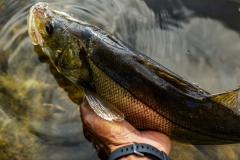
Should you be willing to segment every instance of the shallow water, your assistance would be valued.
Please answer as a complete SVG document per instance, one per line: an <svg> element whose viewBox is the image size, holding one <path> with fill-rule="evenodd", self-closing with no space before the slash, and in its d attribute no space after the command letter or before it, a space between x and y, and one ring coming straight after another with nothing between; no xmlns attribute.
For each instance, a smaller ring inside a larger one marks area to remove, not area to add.
<svg viewBox="0 0 240 160"><path fill-rule="evenodd" d="M147 55L186 79L199 85L204 89L212 93L227 91L237 88L240 83L240 41L239 37L240 25L240 3L236 0L220 0L216 1L204 0L181 0L177 1L149 0L144 1L134 0L84 0L56 1L48 1L55 9L74 14L78 18L93 24L112 33L141 52ZM42 53L40 48L33 46L27 33L26 19L30 7L38 1L33 0L29 1L25 0L18 1L0 0L0 119L0 159L97 159L97 155L90 144L85 139L82 132L78 109L78 105L81 101L83 94L52 67L47 57ZM175 159L240 159L239 145L199 146L186 145L173 142L173 148L170 158Z"/></svg>

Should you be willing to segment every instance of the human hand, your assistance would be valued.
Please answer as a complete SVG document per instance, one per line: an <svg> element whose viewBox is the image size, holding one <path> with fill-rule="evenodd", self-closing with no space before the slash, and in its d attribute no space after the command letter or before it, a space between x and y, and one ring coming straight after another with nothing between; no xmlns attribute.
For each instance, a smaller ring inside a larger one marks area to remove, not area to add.
<svg viewBox="0 0 240 160"><path fill-rule="evenodd" d="M102 118L95 114L95 113L91 108L86 100L84 100L80 107L81 116L83 124L84 129L86 129L91 136L93 142L97 144L105 153L109 154L118 148L132 144L133 142L140 143L144 143L149 144L155 147L159 150L164 152L169 155L171 148L171 142L168 136L162 133L154 131L139 131L132 126L131 124L124 120L119 122L114 122L108 121ZM146 157L139 157L135 155L130 155L121 159L134 159L138 158L147 159Z"/></svg>

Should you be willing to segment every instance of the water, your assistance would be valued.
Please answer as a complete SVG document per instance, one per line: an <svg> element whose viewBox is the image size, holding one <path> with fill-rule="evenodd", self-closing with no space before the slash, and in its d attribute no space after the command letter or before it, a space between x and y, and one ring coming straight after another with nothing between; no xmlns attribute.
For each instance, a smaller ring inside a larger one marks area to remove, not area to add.
<svg viewBox="0 0 240 160"><path fill-rule="evenodd" d="M223 92L237 88L240 83L240 41L239 37L240 25L240 3L236 0L220 0L216 1L202 0L181 0L177 1L149 0L144 1L136 0L84 0L56 1L48 1L55 9L70 13L82 20L93 24L112 33L139 51L144 53L184 78L199 85L204 89L212 93ZM60 74L56 71L40 48L33 46L27 33L26 19L30 7L39 1L33 0L0 0L0 119L0 159L64 159L98 159L91 145L83 136L78 108L83 96L81 92ZM186 145L173 142L173 147L170 157L174 159L240 159L239 145L199 146Z"/></svg>

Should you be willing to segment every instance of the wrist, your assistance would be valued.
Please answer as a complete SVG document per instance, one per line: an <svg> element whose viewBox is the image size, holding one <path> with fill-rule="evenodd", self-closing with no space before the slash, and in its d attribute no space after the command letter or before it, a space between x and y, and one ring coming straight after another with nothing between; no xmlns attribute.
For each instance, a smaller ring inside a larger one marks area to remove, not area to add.
<svg viewBox="0 0 240 160"><path fill-rule="evenodd" d="M138 159L146 160L151 159L168 160L170 160L169 159L166 153L162 151L161 151L154 147L148 144L142 143L136 143L134 142L130 145L124 146L120 148L119 148L114 151L109 155L109 159L107 160L114 160L121 159L125 160Z"/></svg>
<svg viewBox="0 0 240 160"><path fill-rule="evenodd" d="M143 143L148 144L163 152L168 155L170 154L171 147L171 143L170 139L166 136L162 136L161 139L152 140L148 139L146 140L136 141L136 143ZM110 151L110 153L111 153L117 149L125 146L131 145L134 143L130 142L129 143L125 143L120 145L109 145L108 147ZM145 136L144 138L146 138Z"/></svg>
<svg viewBox="0 0 240 160"><path fill-rule="evenodd" d="M143 157L135 155L127 155L129 156L125 156L121 158L118 159L121 160L137 160L135 159L142 160L151 160L151 159L147 157Z"/></svg>

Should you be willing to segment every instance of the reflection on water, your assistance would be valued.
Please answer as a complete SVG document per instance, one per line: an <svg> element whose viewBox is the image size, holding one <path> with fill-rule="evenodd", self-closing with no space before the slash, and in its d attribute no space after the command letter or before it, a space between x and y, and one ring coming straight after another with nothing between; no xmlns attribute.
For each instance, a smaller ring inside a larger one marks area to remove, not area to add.
<svg viewBox="0 0 240 160"><path fill-rule="evenodd" d="M52 0L52 7L73 14L80 19L96 25L114 34L141 52L146 54L191 82L195 82L211 93L227 91L238 87L240 83L240 42L239 38L240 22L240 4L236 1L218 0L220 1L198 0L194 1L188 0L173 1L149 0L144 1L132 0L73 0L66 2ZM98 159L91 146L85 139L82 132L78 106L82 99L82 93L66 79L56 71L39 47L34 48L27 33L26 18L30 7L38 1L28 0L15 1L1 0L0 5L0 121L0 159ZM196 146L174 143L171 155L171 159L239 159L239 145L205 146Z"/></svg>

